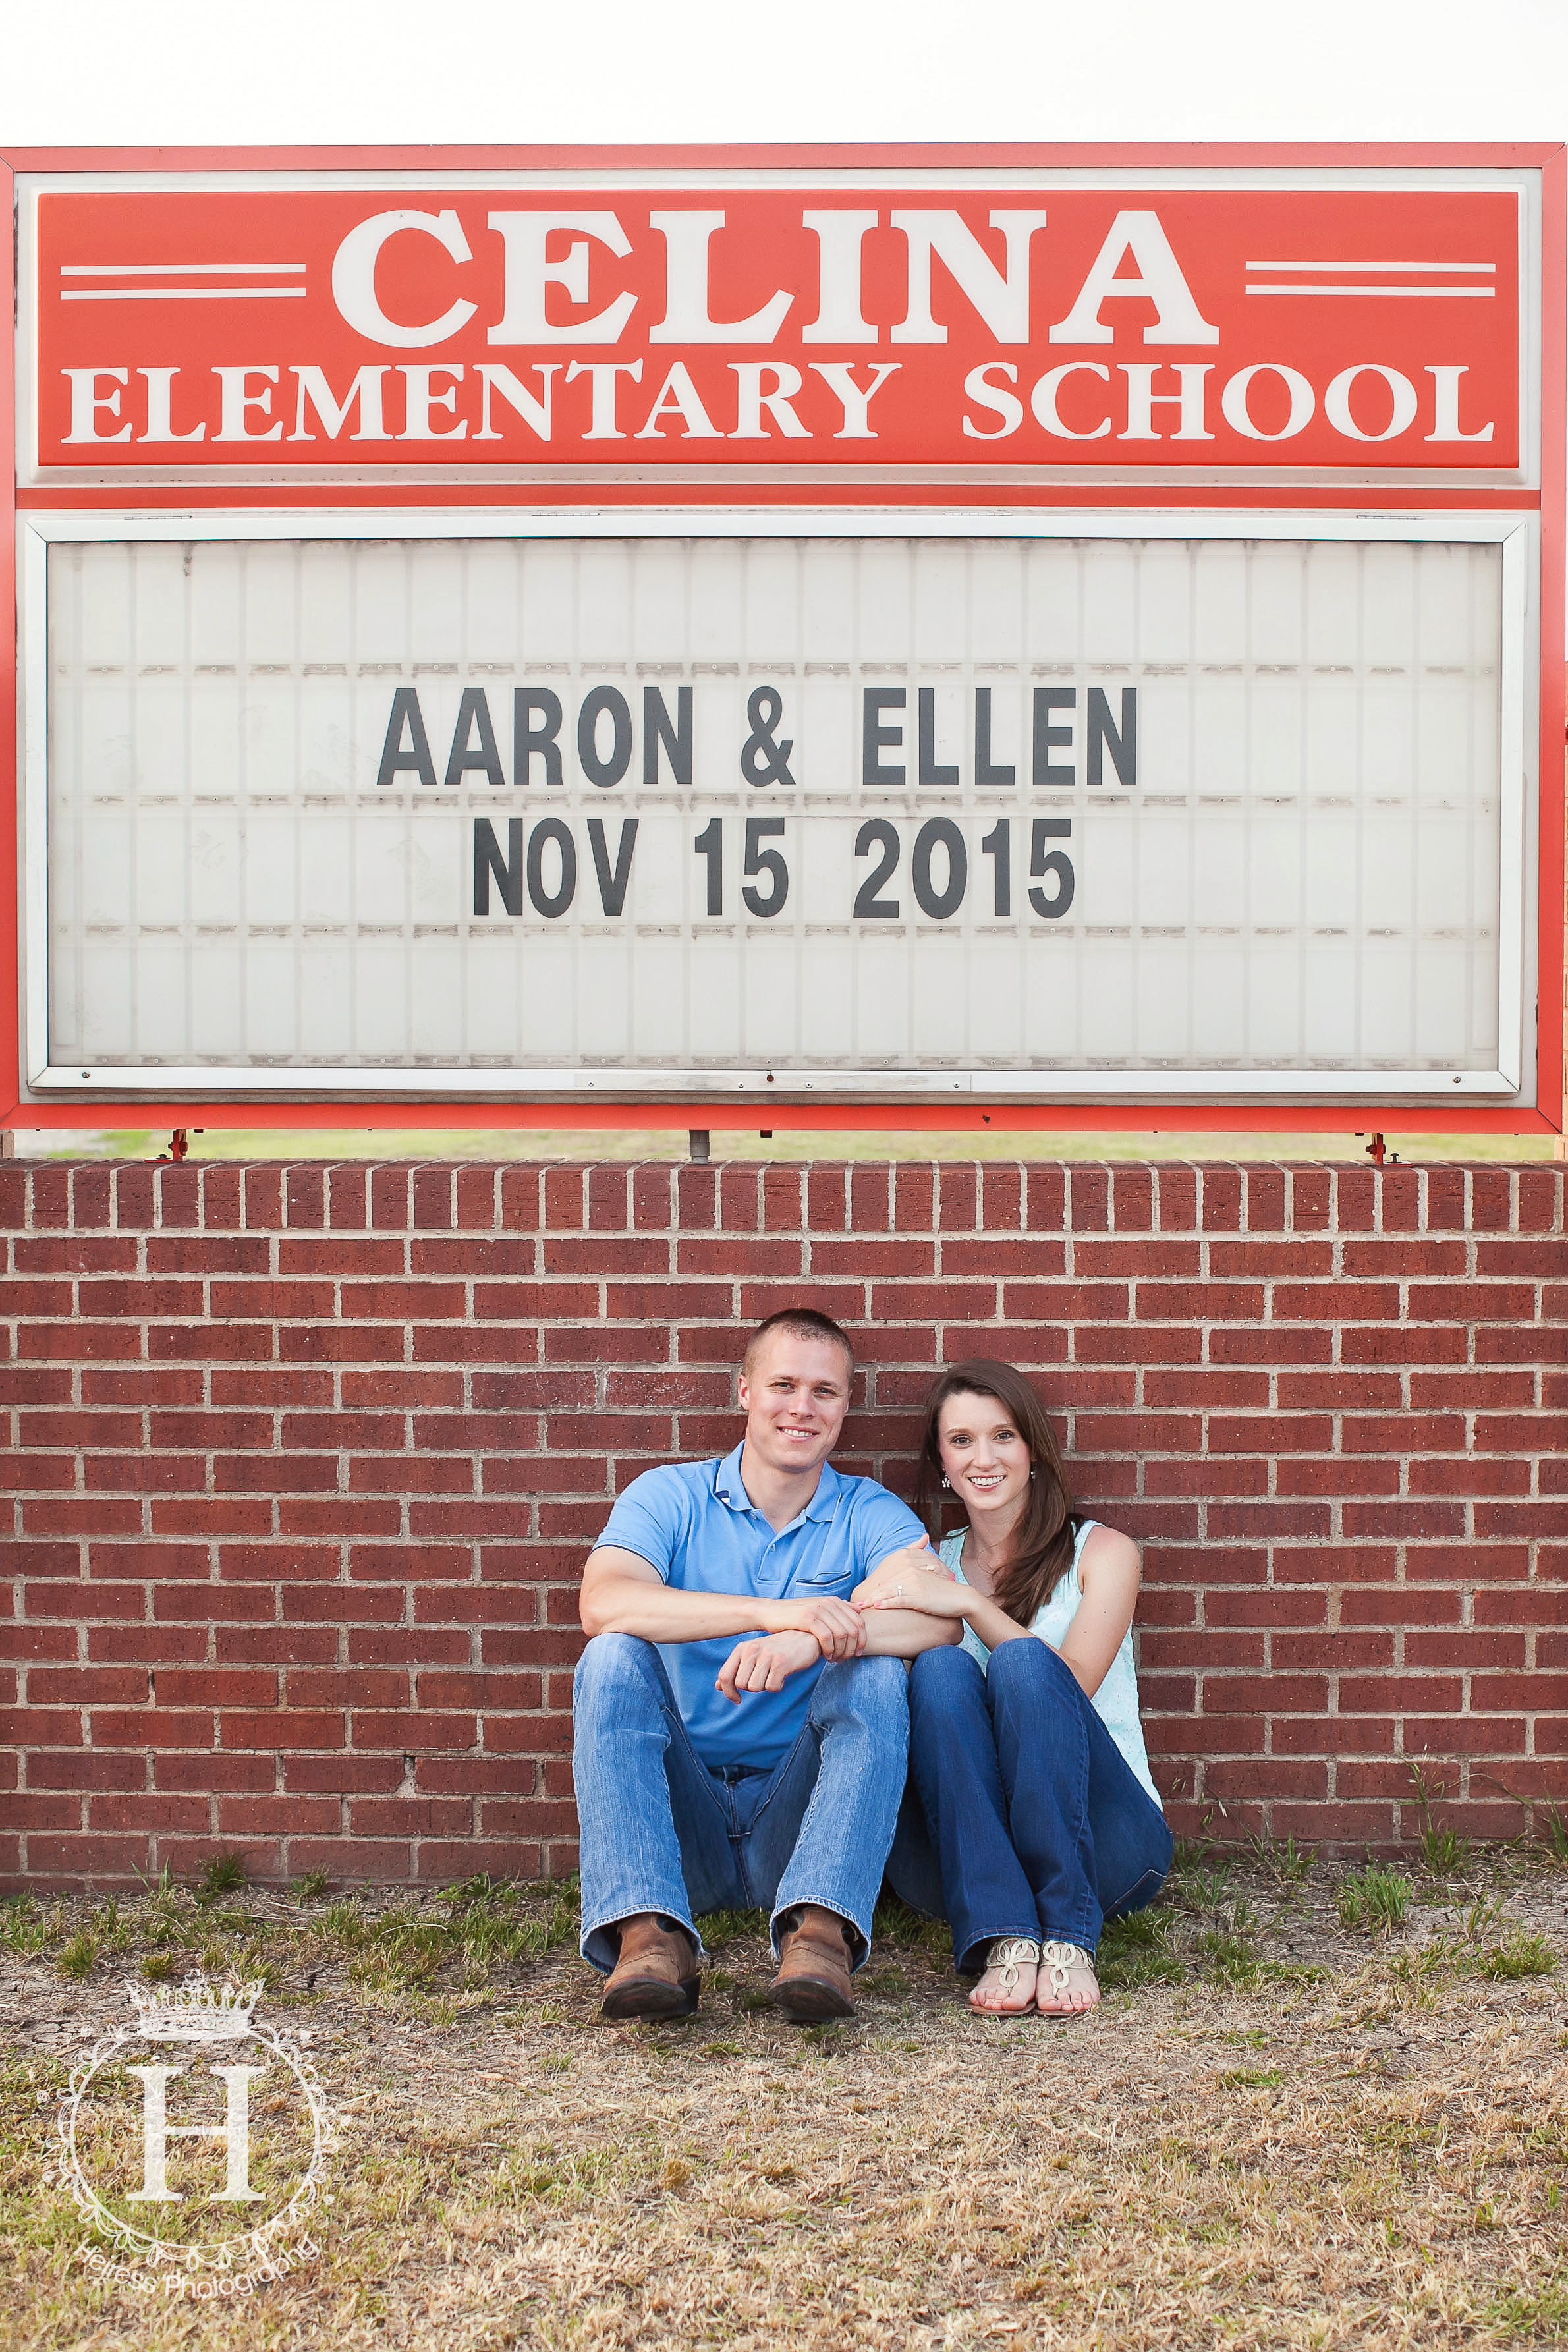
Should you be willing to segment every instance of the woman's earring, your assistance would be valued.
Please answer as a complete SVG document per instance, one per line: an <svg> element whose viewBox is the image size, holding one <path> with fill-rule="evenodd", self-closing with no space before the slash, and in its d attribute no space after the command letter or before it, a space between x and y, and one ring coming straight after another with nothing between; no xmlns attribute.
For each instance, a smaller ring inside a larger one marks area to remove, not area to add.
<svg viewBox="0 0 1568 2352"><path fill-rule="evenodd" d="M1029 1475L1032 1483L1036 1476L1036 1471L1032 1465Z"/></svg>
<svg viewBox="0 0 1568 2352"><path fill-rule="evenodd" d="M948 1477L944 1474L941 1480L941 1486L944 1491L951 1491L951 1483Z"/></svg>

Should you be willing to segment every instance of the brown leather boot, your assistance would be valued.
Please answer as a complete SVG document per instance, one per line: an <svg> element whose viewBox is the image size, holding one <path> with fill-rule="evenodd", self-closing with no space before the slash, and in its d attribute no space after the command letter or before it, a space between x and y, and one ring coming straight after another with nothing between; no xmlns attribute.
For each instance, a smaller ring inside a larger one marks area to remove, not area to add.
<svg viewBox="0 0 1568 2352"><path fill-rule="evenodd" d="M606 1983L599 2012L605 2019L641 2019L688 2016L697 2010L700 1985L696 1947L689 1931L663 1915L647 1914L631 1916L620 1923L621 1941L616 1965Z"/></svg>
<svg viewBox="0 0 1568 2352"><path fill-rule="evenodd" d="M852 1927L836 1914L821 1906L805 1904L790 1916L782 1937L780 1968L769 1989L771 2000L794 2019L805 2022L855 2014L851 1989Z"/></svg>

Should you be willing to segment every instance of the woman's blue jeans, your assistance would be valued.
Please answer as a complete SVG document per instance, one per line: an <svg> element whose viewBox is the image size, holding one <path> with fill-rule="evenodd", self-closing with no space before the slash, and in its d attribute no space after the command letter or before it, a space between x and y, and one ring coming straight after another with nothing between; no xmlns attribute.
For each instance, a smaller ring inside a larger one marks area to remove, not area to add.
<svg viewBox="0 0 1568 2352"><path fill-rule="evenodd" d="M988 1674L961 1647L933 1648L915 1659L910 1672L910 1777L888 1874L896 1892L914 1907L949 1918L959 1970L979 1968L990 1941L999 1937L1058 1938L1094 1951L1104 1919L1128 1915L1152 1901L1170 1868L1174 1843L1162 1813L1132 1773L1071 1670L1053 1647L1033 1637L1003 1643L991 1655Z"/></svg>

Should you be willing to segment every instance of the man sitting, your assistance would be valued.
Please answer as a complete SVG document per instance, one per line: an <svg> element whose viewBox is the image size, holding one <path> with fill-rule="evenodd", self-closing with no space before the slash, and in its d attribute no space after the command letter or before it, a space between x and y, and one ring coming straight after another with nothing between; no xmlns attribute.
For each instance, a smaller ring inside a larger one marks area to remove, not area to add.
<svg viewBox="0 0 1568 2352"><path fill-rule="evenodd" d="M956 1625L910 1611L855 1612L848 1597L878 1564L926 1538L912 1511L873 1480L838 1475L827 1462L847 1410L854 1357L847 1335L826 1315L803 1307L770 1316L749 1340L738 1384L745 1436L726 1459L647 1471L619 1496L584 1573L580 1620L590 1639L576 1672L574 1699L584 1958L608 1978L601 2014L615 2019L689 2014L697 2007L701 1951L693 1915L722 1907L767 1906L777 1968L773 2000L796 2020L853 2014L849 1978L868 1954L872 1915L905 1784L908 1731L905 1659L955 1636Z"/></svg>

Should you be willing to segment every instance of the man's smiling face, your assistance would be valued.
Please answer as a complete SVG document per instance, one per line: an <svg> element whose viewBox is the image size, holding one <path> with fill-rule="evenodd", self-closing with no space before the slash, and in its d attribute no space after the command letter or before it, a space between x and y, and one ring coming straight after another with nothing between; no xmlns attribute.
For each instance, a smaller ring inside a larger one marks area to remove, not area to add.
<svg viewBox="0 0 1568 2352"><path fill-rule="evenodd" d="M843 1349L829 1339L796 1337L783 1328L765 1335L755 1352L749 1374L743 1371L739 1380L739 1400L747 1415L746 1444L752 1455L773 1472L815 1474L828 1456L839 1435L849 1402L849 1367Z"/></svg>

